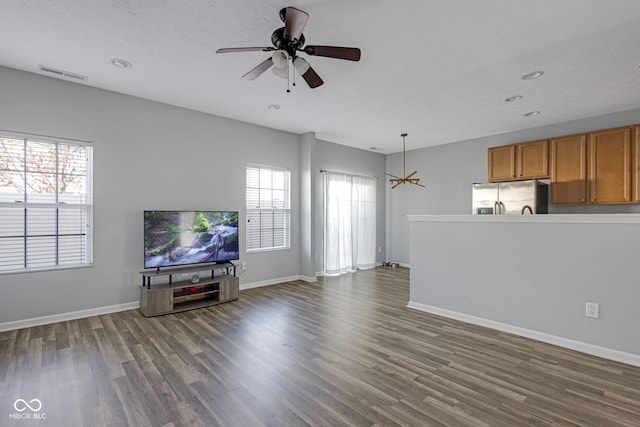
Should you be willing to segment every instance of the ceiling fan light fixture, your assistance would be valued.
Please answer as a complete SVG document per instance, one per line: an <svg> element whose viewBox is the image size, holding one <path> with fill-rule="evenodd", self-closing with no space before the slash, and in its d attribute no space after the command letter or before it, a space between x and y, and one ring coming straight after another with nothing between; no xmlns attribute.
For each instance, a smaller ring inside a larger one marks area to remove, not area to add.
<svg viewBox="0 0 640 427"><path fill-rule="evenodd" d="M304 75L309 69L310 65L305 59L300 57L296 57L293 61L293 65L300 75Z"/></svg>
<svg viewBox="0 0 640 427"><path fill-rule="evenodd" d="M286 67L281 68L279 67L275 67L275 65L272 69L273 74L281 78L286 79L288 78L288 68Z"/></svg>
<svg viewBox="0 0 640 427"><path fill-rule="evenodd" d="M289 55L286 51L282 50L276 50L272 55L272 59L273 63L276 68L284 69L288 66L289 56Z"/></svg>

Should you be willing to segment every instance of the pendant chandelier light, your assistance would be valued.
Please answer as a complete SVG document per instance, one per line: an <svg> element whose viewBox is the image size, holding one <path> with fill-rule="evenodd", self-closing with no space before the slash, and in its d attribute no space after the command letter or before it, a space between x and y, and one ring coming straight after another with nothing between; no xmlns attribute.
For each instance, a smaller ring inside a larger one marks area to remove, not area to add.
<svg viewBox="0 0 640 427"><path fill-rule="evenodd" d="M385 172L386 175L391 177L389 180L392 189L394 189L400 185L405 183L412 184L422 187L426 187L418 182L421 180L418 178L412 178L418 172L415 171L408 175L406 173L406 157L405 140L408 135L407 133L402 133L401 136L403 139L403 177L399 177Z"/></svg>

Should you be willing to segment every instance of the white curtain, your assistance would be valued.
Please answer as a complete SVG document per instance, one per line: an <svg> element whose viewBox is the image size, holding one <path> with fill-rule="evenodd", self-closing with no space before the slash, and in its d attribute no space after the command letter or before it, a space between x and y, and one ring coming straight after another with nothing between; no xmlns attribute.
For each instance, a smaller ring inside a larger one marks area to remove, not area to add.
<svg viewBox="0 0 640 427"><path fill-rule="evenodd" d="M355 270L375 267L376 245L376 189L377 179L337 173L326 171L324 177L325 212L324 243L324 275L336 275Z"/></svg>

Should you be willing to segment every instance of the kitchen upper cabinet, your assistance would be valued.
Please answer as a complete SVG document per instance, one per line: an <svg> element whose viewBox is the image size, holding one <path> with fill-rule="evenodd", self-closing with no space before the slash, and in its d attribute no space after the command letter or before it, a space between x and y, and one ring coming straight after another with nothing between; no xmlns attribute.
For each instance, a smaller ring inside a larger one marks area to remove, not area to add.
<svg viewBox="0 0 640 427"><path fill-rule="evenodd" d="M551 147L551 204L575 204L586 203L587 195L587 138L586 134L581 134L551 139L550 143Z"/></svg>
<svg viewBox="0 0 640 427"><path fill-rule="evenodd" d="M632 143L631 139L632 127L625 127L595 132L588 134L588 178L590 202L599 204L631 202L632 190L631 170L632 162Z"/></svg>
<svg viewBox="0 0 640 427"><path fill-rule="evenodd" d="M551 204L612 204L627 203L640 200L639 177L637 172L638 162L633 156L637 156L638 142L632 143L632 135L636 134L631 127L625 127L551 139Z"/></svg>
<svg viewBox="0 0 640 427"><path fill-rule="evenodd" d="M547 140L529 142L488 148L488 168L489 182L499 182L551 178L551 204L613 204L640 203L640 125L633 125L581 134L559 137Z"/></svg>
<svg viewBox="0 0 640 427"><path fill-rule="evenodd" d="M544 140L510 145L498 147L489 148L488 153L488 180L491 182L496 182L533 179L538 178L549 178L549 164L548 141Z"/></svg>
<svg viewBox="0 0 640 427"><path fill-rule="evenodd" d="M516 171L517 179L521 180L539 178L549 178L549 143L547 140L516 144Z"/></svg>
<svg viewBox="0 0 640 427"><path fill-rule="evenodd" d="M516 145L508 145L506 146L494 147L488 149L488 179L490 182L507 181L512 180L516 178L516 164L515 160L516 154Z"/></svg>

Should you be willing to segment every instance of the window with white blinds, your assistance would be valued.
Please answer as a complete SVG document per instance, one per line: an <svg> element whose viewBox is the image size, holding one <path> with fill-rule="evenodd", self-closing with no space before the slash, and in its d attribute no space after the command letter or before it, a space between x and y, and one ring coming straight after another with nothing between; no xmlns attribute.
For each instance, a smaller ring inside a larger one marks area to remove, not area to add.
<svg viewBox="0 0 640 427"><path fill-rule="evenodd" d="M53 141L38 137L21 137L0 134L0 273L77 267L90 265L92 261L92 146L83 143Z"/></svg>
<svg viewBox="0 0 640 427"><path fill-rule="evenodd" d="M246 214L247 218L246 245L247 251L286 249L290 247L290 170L266 166L248 165L246 172Z"/></svg>

